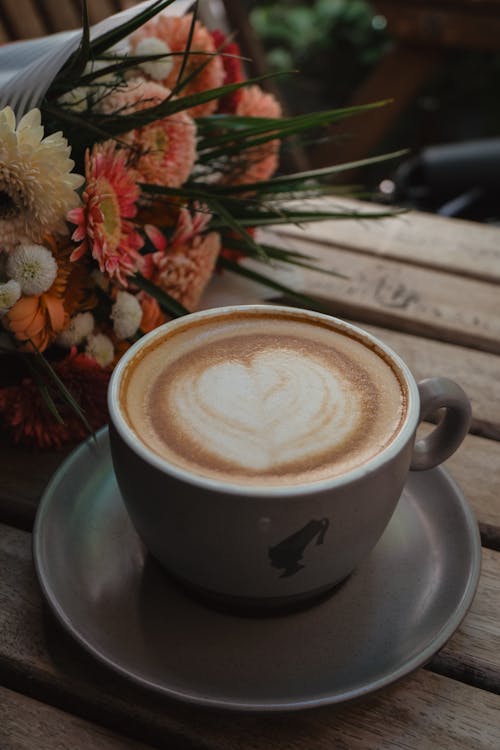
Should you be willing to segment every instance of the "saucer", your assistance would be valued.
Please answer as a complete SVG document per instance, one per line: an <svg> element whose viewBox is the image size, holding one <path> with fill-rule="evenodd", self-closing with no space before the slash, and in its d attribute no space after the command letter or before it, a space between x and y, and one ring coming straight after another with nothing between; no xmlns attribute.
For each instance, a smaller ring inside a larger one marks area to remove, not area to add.
<svg viewBox="0 0 500 750"><path fill-rule="evenodd" d="M41 501L34 530L34 561L41 588L57 618L75 639L95 657L130 680L170 697L204 706L247 711L283 711L342 702L386 686L425 663L453 634L470 606L479 580L481 548L476 521L461 492L443 468L411 473L392 520L369 558L329 597L299 612L278 616L252 617L225 613L207 607L180 588L146 552L129 519L114 477L106 427L70 455L49 484Z"/></svg>

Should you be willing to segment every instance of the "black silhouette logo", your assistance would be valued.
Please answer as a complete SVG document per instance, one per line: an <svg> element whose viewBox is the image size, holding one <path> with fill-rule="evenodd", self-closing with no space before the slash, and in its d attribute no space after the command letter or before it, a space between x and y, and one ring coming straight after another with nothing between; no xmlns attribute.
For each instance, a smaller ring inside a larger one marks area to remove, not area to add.
<svg viewBox="0 0 500 750"><path fill-rule="evenodd" d="M272 566L279 569L283 569L281 577L287 577L293 575L305 566L300 563L306 548L316 537L316 545L323 544L325 536L329 526L329 520L325 518L318 520L312 519L303 528L289 536L275 546L269 548L269 556Z"/></svg>

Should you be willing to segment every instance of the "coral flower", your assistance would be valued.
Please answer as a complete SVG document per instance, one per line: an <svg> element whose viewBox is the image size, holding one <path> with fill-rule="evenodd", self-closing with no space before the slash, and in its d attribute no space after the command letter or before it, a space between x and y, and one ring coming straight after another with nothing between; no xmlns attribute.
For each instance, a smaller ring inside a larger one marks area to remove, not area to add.
<svg viewBox="0 0 500 750"><path fill-rule="evenodd" d="M71 172L75 163L69 158L70 150L67 141L60 132L45 137L39 109L33 109L24 116L16 126L16 119L11 107L0 110L0 241L2 246L10 248L18 243L21 237L36 242L40 241L46 232L67 233L65 217L68 210L78 205L79 199L76 189L83 183L83 178Z"/></svg>
<svg viewBox="0 0 500 750"><path fill-rule="evenodd" d="M124 134L121 139L132 146L137 154L134 164L140 181L170 187L179 187L187 180L194 166L196 155L196 128L193 119L185 112L179 112ZM103 100L101 110L106 114L116 113L126 115L136 111L148 109L159 104L169 96L170 91L160 84L139 79L131 79L125 88L118 89Z"/></svg>
<svg viewBox="0 0 500 750"><path fill-rule="evenodd" d="M165 253L161 252L154 253L150 263L148 275L156 284L190 311L195 310L206 286L212 275L220 249L220 235L214 231L204 236L198 235L187 244L175 246Z"/></svg>
<svg viewBox="0 0 500 750"><path fill-rule="evenodd" d="M80 244L72 253L71 260L75 261L89 252L99 265L99 269L110 277L119 281L123 286L127 286L127 276L134 274L138 270L141 260L139 250L142 246L143 241L132 221L137 212L136 202L139 196L139 189L136 183L136 173L127 166L127 156L125 151L117 150L113 142L108 141L94 146L91 153L86 153L86 184L83 196L83 206L74 209L68 213L68 220L77 225L77 229L73 232L72 239Z"/></svg>
<svg viewBox="0 0 500 750"><path fill-rule="evenodd" d="M234 184L247 184L265 180L272 176L277 168L279 160L279 140L272 140L262 144L242 151L239 156L233 159L229 173L224 179L228 182ZM242 95L237 105L236 116L248 117L277 118L281 117L281 107L275 98L270 94L264 92L258 86L252 85L242 89Z"/></svg>
<svg viewBox="0 0 500 750"><path fill-rule="evenodd" d="M131 38L131 46L134 53L139 42L145 38L156 37L165 42L173 53L182 53L186 50L189 38L192 20L192 13L178 17L159 14L134 33ZM219 56L206 57L201 54L190 54L183 75L184 80L201 67L196 76L180 91L180 96L188 96L222 86L225 76L222 61ZM211 54L216 52L214 41L210 33L200 22L196 20L190 50L192 52L205 52ZM178 54L172 57L173 65L171 72L162 82L166 87L173 89L176 84L184 56ZM218 106L215 99L186 110L194 117L206 116L214 112Z"/></svg>
<svg viewBox="0 0 500 750"><path fill-rule="evenodd" d="M21 384L0 389L0 413L15 442L43 448L58 448L67 443L80 441L88 435L87 429L79 417L62 398L60 392L52 382L47 384L51 396L65 423L59 423L48 409L37 384L32 379L25 379ZM106 396L110 372L100 367L93 359L83 354L77 354L75 349L63 360L54 364L53 368L78 403L92 429L96 430L107 421L107 411Z"/></svg>

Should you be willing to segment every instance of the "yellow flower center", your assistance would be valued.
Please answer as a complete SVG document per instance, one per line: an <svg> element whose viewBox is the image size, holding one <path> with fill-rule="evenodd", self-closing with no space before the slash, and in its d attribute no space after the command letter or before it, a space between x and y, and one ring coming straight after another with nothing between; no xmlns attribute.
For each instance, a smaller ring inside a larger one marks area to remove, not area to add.
<svg viewBox="0 0 500 750"><path fill-rule="evenodd" d="M162 157L169 149L169 138L163 127L151 127L146 133L143 142L143 148L146 156L149 154L157 159L158 157Z"/></svg>
<svg viewBox="0 0 500 750"><path fill-rule="evenodd" d="M99 180L99 191L101 195L100 208L103 218L102 226L110 249L114 249L118 246L122 232L120 208L116 194L112 186L106 178L102 177Z"/></svg>

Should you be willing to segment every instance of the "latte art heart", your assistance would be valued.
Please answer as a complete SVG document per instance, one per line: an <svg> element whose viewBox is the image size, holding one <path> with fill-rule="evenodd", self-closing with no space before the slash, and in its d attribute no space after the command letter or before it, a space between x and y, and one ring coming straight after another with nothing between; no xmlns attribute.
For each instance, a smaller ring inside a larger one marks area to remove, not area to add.
<svg viewBox="0 0 500 750"><path fill-rule="evenodd" d="M364 463L381 451L399 430L405 413L405 401L400 381L388 362L376 350L330 325L316 325L300 318L300 313L223 315L219 319L183 326L180 331L155 343L132 362L123 387L124 410L130 425L140 439L149 449L169 462L196 475L239 484L286 485L314 482L336 476Z"/></svg>
<svg viewBox="0 0 500 750"><path fill-rule="evenodd" d="M265 471L300 460L305 460L341 445L358 426L360 418L360 399L340 372L336 373L319 361L301 356L296 351L262 351L256 354L245 364L238 361L219 362L200 372L194 367L168 389L168 412L175 412L176 424L180 425L215 457L253 471Z"/></svg>

